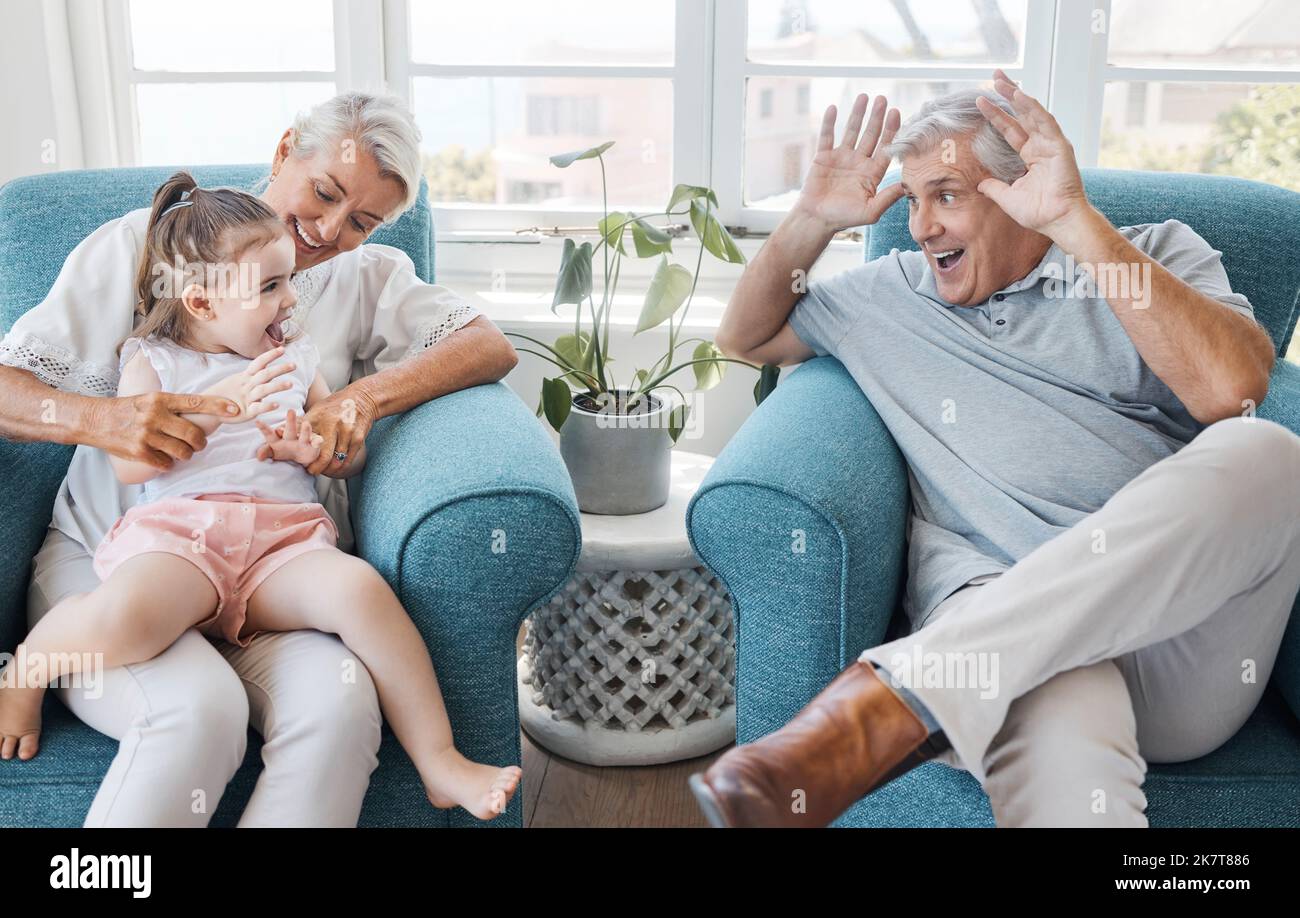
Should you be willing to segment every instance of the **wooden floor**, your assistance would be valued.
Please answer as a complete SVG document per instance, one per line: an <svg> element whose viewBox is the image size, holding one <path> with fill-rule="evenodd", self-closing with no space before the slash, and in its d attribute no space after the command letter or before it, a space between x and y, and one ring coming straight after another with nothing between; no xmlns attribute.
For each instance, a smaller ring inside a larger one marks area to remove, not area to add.
<svg viewBox="0 0 1300 918"><path fill-rule="evenodd" d="M705 822L687 786L688 775L704 770L726 750L693 759L656 766L595 767L573 761L551 753L532 742L526 733L522 733L524 827L580 827L603 828L646 827L706 827Z"/></svg>

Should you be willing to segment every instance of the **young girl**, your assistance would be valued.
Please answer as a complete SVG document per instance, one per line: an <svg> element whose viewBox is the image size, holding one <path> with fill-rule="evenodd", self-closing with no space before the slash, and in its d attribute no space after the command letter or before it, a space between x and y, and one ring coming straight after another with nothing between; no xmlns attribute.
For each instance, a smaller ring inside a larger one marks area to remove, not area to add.
<svg viewBox="0 0 1300 918"><path fill-rule="evenodd" d="M182 171L156 191L137 281L142 322L121 347L119 397L158 391L221 395L240 407L236 415L185 415L208 435L205 448L164 471L146 463L109 457L121 482L144 485L141 500L118 520L95 551L94 566L103 583L93 592L70 597L45 614L13 659L42 662L20 681L12 664L0 676L0 736L4 757L31 758L37 751L42 697L51 681L78 671L93 653L104 668L145 661L161 653L189 628L245 646L259 631L317 630L337 634L367 668L378 690L382 712L422 777L428 797L437 807L461 806L483 820L501 813L518 785L522 770L470 762L456 751L433 667L420 635L385 580L365 562L336 548L336 526L319 502L308 466L317 458L321 438L313 433L304 412L329 395L313 345L285 327L297 299L290 278L295 262L294 242L274 212L255 197L230 189L201 189ZM355 454L347 473L357 473L365 461L364 447Z"/></svg>

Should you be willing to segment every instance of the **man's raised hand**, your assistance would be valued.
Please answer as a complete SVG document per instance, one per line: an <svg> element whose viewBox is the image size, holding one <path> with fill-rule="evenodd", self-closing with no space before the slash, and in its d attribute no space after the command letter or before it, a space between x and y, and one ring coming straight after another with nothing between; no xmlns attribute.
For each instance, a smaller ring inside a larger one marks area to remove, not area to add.
<svg viewBox="0 0 1300 918"><path fill-rule="evenodd" d="M996 178L985 179L976 187L1022 226L1050 236L1089 207L1072 146L1061 130L1056 120L1037 100L1025 93L999 69L993 73L996 91L1009 101L1015 113L1015 118L989 100L980 97L976 103L981 112L1000 132L1026 163L1028 171L1009 185Z"/></svg>
<svg viewBox="0 0 1300 918"><path fill-rule="evenodd" d="M899 127L900 117L896 108L887 110L885 96L877 96L864 130L859 134L867 108L868 95L859 94L850 113L840 144L834 144L834 131L837 115L836 106L828 106L822 121L817 150L795 208L817 220L832 232L875 223L889 206L904 194L897 182L877 193L877 189L887 170L891 158L885 150Z"/></svg>

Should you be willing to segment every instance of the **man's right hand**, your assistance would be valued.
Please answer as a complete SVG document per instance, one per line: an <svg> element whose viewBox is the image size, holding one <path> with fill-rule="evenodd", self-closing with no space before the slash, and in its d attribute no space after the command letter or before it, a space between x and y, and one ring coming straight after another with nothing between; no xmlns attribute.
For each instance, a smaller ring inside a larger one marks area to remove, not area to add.
<svg viewBox="0 0 1300 918"><path fill-rule="evenodd" d="M815 220L831 233L860 226L874 224L887 208L905 194L897 182L877 194L877 189L888 168L891 157L884 151L901 124L898 109L887 109L885 96L877 96L865 129L859 137L868 101L867 94L860 94L855 101L840 144L834 145L834 131L837 114L835 106L828 106L822 121L817 151L794 209L805 218Z"/></svg>
<svg viewBox="0 0 1300 918"><path fill-rule="evenodd" d="M206 446L206 434L197 424L184 418L181 414L200 414L228 418L239 412L239 406L228 399L213 395L181 394L156 391L133 396L95 399L91 417L92 427L84 441L120 458L144 463L162 470L170 469L174 460L186 460Z"/></svg>

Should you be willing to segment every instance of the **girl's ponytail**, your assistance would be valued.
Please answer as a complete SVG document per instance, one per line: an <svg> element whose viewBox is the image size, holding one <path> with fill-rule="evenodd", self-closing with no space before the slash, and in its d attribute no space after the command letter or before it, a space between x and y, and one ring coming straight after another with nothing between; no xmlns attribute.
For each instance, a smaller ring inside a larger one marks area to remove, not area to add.
<svg viewBox="0 0 1300 918"><path fill-rule="evenodd" d="M188 172L178 171L165 181L154 194L145 241L136 276L136 311L144 318L135 333L141 336L152 334L189 346L192 342L188 331L189 323L179 296L192 271L234 259L242 250L253 244L264 244L287 232L274 211L260 199L243 191L227 188L200 188Z"/></svg>

